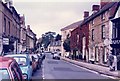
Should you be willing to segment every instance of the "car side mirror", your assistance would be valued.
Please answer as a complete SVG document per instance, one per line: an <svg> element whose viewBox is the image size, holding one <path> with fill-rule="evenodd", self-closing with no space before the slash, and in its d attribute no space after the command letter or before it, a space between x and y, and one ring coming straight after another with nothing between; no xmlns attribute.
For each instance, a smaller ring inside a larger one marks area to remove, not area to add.
<svg viewBox="0 0 120 81"><path fill-rule="evenodd" d="M32 62L30 60L30 65L32 65Z"/></svg>

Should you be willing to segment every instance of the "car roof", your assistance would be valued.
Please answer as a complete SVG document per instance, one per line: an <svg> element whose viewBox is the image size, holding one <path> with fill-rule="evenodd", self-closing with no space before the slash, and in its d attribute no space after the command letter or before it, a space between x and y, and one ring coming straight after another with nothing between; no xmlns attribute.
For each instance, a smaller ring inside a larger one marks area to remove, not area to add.
<svg viewBox="0 0 120 81"><path fill-rule="evenodd" d="M0 68L8 68L13 61L15 61L13 58L0 56Z"/></svg>
<svg viewBox="0 0 120 81"><path fill-rule="evenodd" d="M17 56L23 57L27 57L29 55L27 54L8 54L10 55L5 55L5 57L19 57Z"/></svg>

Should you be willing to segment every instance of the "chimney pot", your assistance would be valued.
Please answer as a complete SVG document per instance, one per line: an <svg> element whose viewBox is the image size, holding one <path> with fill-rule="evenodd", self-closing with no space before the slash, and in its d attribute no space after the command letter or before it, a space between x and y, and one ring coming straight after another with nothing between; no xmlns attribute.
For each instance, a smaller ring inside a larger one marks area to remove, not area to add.
<svg viewBox="0 0 120 81"><path fill-rule="evenodd" d="M107 4L110 2L112 2L112 0L101 0L100 3L101 8L102 8Z"/></svg>
<svg viewBox="0 0 120 81"><path fill-rule="evenodd" d="M84 19L88 17L89 16L89 12L88 11L84 11Z"/></svg>
<svg viewBox="0 0 120 81"><path fill-rule="evenodd" d="M96 11L94 12L99 11L100 7L99 5L93 5L92 8L93 13L94 11Z"/></svg>
<svg viewBox="0 0 120 81"><path fill-rule="evenodd" d="M27 25L27 29L30 29L30 25Z"/></svg>

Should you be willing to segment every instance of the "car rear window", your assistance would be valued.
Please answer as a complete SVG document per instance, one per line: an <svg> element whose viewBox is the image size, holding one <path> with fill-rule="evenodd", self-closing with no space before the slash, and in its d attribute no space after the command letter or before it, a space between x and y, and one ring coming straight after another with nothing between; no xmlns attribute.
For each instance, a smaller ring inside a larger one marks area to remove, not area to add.
<svg viewBox="0 0 120 81"><path fill-rule="evenodd" d="M14 58L20 66L26 66L27 64L26 58L22 57L14 57Z"/></svg>
<svg viewBox="0 0 120 81"><path fill-rule="evenodd" d="M3 79L5 79L9 80L10 78L9 74L7 70L8 69L0 69L0 81Z"/></svg>

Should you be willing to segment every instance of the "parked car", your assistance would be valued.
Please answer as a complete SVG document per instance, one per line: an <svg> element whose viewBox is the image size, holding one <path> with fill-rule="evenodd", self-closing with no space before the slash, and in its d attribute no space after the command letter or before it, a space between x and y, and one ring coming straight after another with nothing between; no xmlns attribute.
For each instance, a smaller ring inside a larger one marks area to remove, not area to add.
<svg viewBox="0 0 120 81"><path fill-rule="evenodd" d="M59 53L55 52L53 55L53 59L55 59L60 60L60 56Z"/></svg>
<svg viewBox="0 0 120 81"><path fill-rule="evenodd" d="M27 78L25 79L30 80L32 76L33 71L32 66L32 61L31 63L30 58L28 54L12 54L8 55L5 55L5 57L12 57L16 60L19 65L21 69L23 74L24 74L24 78Z"/></svg>
<svg viewBox="0 0 120 81"><path fill-rule="evenodd" d="M36 69L39 69L41 65L40 62L40 58L38 54L31 54L29 55L33 56L36 62L36 66L37 64Z"/></svg>
<svg viewBox="0 0 120 81"><path fill-rule="evenodd" d="M8 57L4 57L0 56L0 81L4 80L5 79L9 80L10 81L21 81L25 78L23 78L21 69L20 69L18 64L15 60L15 59Z"/></svg>
<svg viewBox="0 0 120 81"><path fill-rule="evenodd" d="M38 63L36 58L35 58L34 54L30 54L30 59L32 63L33 72L36 72Z"/></svg>

